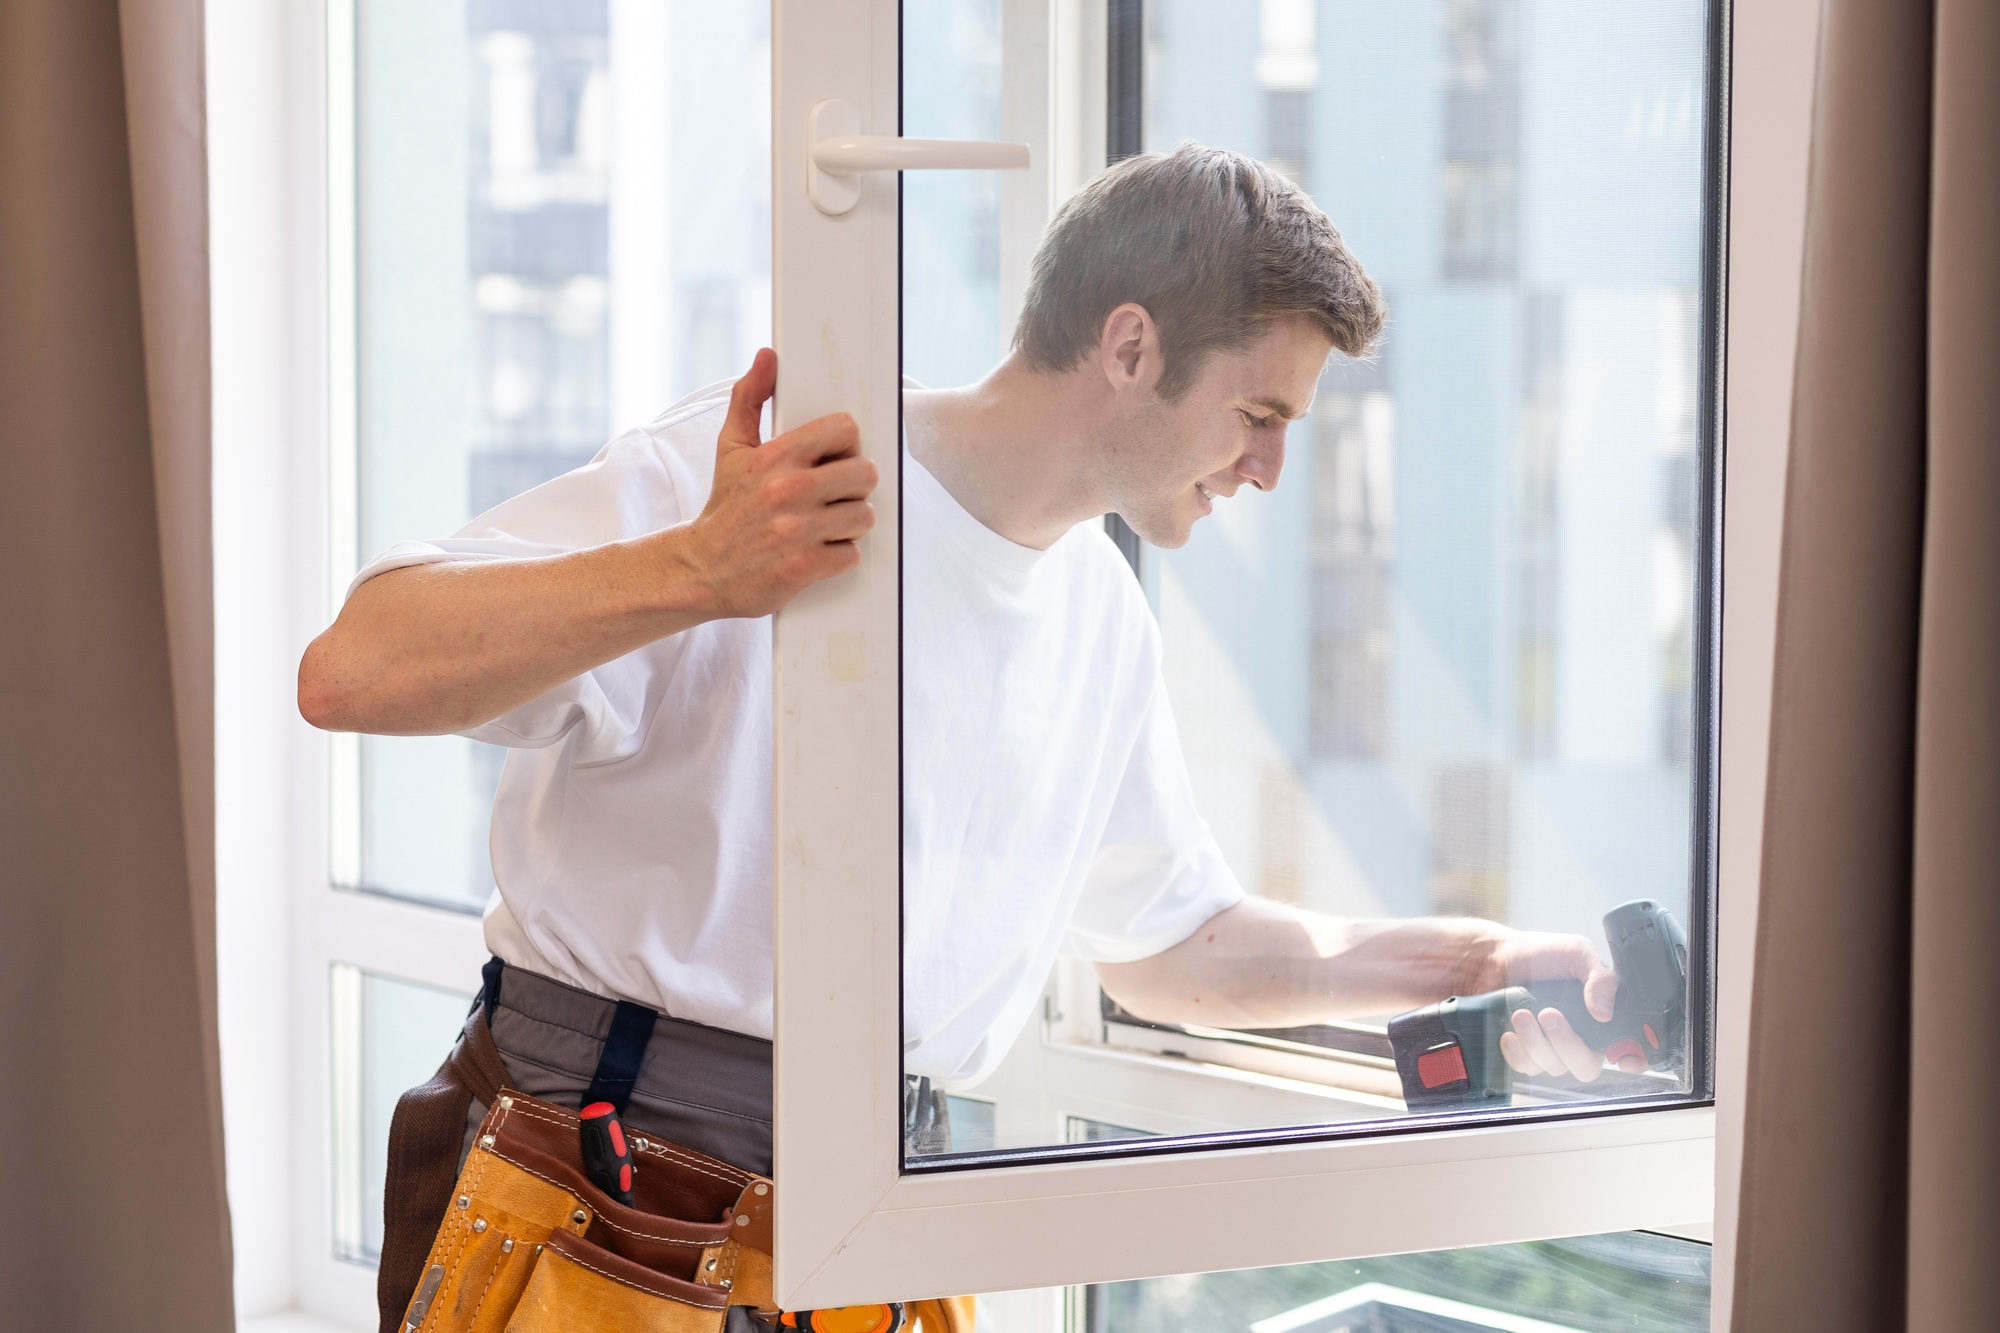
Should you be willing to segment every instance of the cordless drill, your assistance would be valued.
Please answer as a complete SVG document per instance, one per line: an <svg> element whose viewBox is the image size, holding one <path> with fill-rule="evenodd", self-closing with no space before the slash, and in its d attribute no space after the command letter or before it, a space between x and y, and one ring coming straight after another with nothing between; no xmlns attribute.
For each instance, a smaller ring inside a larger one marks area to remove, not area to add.
<svg viewBox="0 0 2000 1333"><path fill-rule="evenodd" d="M1652 1069L1671 1069L1680 1064L1686 1045L1687 938L1679 922L1655 901L1639 900L1616 907L1602 921L1618 983L1612 1020L1600 1023L1585 1006L1581 981L1535 981L1531 989L1517 986L1466 997L1453 997L1392 1018L1388 1031L1407 1106L1417 1111L1509 1103L1513 1075L1498 1046L1516 1011L1557 1008L1584 1041L1613 1061L1640 1054Z"/></svg>

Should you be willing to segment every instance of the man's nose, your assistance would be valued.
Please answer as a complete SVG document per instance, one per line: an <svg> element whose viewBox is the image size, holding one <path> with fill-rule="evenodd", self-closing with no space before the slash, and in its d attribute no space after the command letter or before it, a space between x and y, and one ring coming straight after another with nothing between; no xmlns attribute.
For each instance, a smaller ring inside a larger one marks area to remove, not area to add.
<svg viewBox="0 0 2000 1333"><path fill-rule="evenodd" d="M1246 482L1268 493L1276 488L1282 471L1285 459L1285 428L1269 432L1273 438L1268 441L1260 441L1247 450L1237 464L1238 475Z"/></svg>

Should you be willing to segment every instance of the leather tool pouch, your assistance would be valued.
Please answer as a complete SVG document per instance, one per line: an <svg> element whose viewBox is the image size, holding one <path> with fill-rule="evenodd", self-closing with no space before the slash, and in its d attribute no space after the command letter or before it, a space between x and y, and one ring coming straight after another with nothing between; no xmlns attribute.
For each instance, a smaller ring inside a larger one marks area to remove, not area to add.
<svg viewBox="0 0 2000 1333"><path fill-rule="evenodd" d="M634 1137L635 1206L624 1206L600 1191L583 1173L577 1113L503 1089L488 1111L457 1181L401 1327L409 1333L551 1333L555 1330L644 1330L648 1333L719 1333L732 1303L769 1309L771 1182L679 1146Z"/></svg>
<svg viewBox="0 0 2000 1333"><path fill-rule="evenodd" d="M432 1081L404 1095L390 1132L389 1175L405 1184L388 1202L380 1280L384 1333L600 1333L721 1333L729 1306L746 1306L771 1323L772 1181L678 1145L633 1135L634 1205L621 1205L590 1181L583 1168L578 1114L509 1089L483 1012L474 1012L454 1050ZM923 1333L973 1333L976 1306L970 1296L912 1302L907 1326ZM474 1098L489 1108L449 1195L440 1193ZM433 1224L437 1229L419 1266L420 1247ZM444 1169L432 1179L427 1168L441 1156Z"/></svg>

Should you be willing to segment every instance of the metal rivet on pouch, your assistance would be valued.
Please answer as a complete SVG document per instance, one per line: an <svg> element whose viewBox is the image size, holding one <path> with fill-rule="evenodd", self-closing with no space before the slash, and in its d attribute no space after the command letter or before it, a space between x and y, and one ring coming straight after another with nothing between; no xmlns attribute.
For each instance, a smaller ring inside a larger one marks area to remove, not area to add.
<svg viewBox="0 0 2000 1333"><path fill-rule="evenodd" d="M511 1110L513 1103L512 1097L504 1096L499 1099L499 1105L502 1110Z"/></svg>
<svg viewBox="0 0 2000 1333"><path fill-rule="evenodd" d="M738 1214L734 1219L735 1225L740 1226L746 1226L750 1223L751 1219L748 1214Z"/></svg>
<svg viewBox="0 0 2000 1333"><path fill-rule="evenodd" d="M705 1268L708 1271L714 1271L717 1266L717 1259L711 1258L706 1261Z"/></svg>
<svg viewBox="0 0 2000 1333"><path fill-rule="evenodd" d="M638 1151L643 1152L649 1149L650 1145L649 1140L642 1136L634 1136L633 1143Z"/></svg>
<svg viewBox="0 0 2000 1333"><path fill-rule="evenodd" d="M733 1281L729 1279L723 1279L719 1284L722 1289L728 1290L733 1288Z"/></svg>
<svg viewBox="0 0 2000 1333"><path fill-rule="evenodd" d="M572 1214L571 1221L578 1225L582 1225L587 1222L588 1216L585 1210L581 1209L577 1209Z"/></svg>
<svg viewBox="0 0 2000 1333"><path fill-rule="evenodd" d="M503 1240L500 1251L504 1254L511 1253L514 1245L512 1238L508 1238Z"/></svg>
<svg viewBox="0 0 2000 1333"><path fill-rule="evenodd" d="M469 1196L461 1195L457 1201L458 1208L462 1210L469 1207Z"/></svg>
<svg viewBox="0 0 2000 1333"><path fill-rule="evenodd" d="M477 1218L474 1223L472 1229L476 1233L483 1233L487 1228L488 1224L485 1218Z"/></svg>
<svg viewBox="0 0 2000 1333"><path fill-rule="evenodd" d="M490 1149L495 1145L496 1139L494 1135L489 1134L482 1137L480 1141L480 1147Z"/></svg>
<svg viewBox="0 0 2000 1333"><path fill-rule="evenodd" d="M764 1183L758 1183L753 1188L753 1193L758 1196L766 1196L769 1192L769 1186Z"/></svg>

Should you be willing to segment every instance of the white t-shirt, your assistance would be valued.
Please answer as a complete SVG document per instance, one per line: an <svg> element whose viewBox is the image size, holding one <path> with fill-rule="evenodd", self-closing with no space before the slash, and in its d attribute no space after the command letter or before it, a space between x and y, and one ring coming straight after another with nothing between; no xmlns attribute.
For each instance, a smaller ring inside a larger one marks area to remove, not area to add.
<svg viewBox="0 0 2000 1333"><path fill-rule="evenodd" d="M1045 552L1018 546L983 526L908 454L904 455L905 1067L962 1086L991 1074L1025 1023L1059 951L1103 962L1145 958L1177 943L1243 896L1195 806L1160 674L1158 629L1120 553L1096 524L1079 525ZM769 618L710 621L605 664L465 734L510 749L497 792L491 844L497 891L486 912L486 943L504 961L678 1017L761 1037L771 1036L771 631ZM450 539L397 544L363 569L354 583L412 564L550 555L642 535L697 517L707 500L729 385L707 388L612 442L588 465L495 507Z"/></svg>

